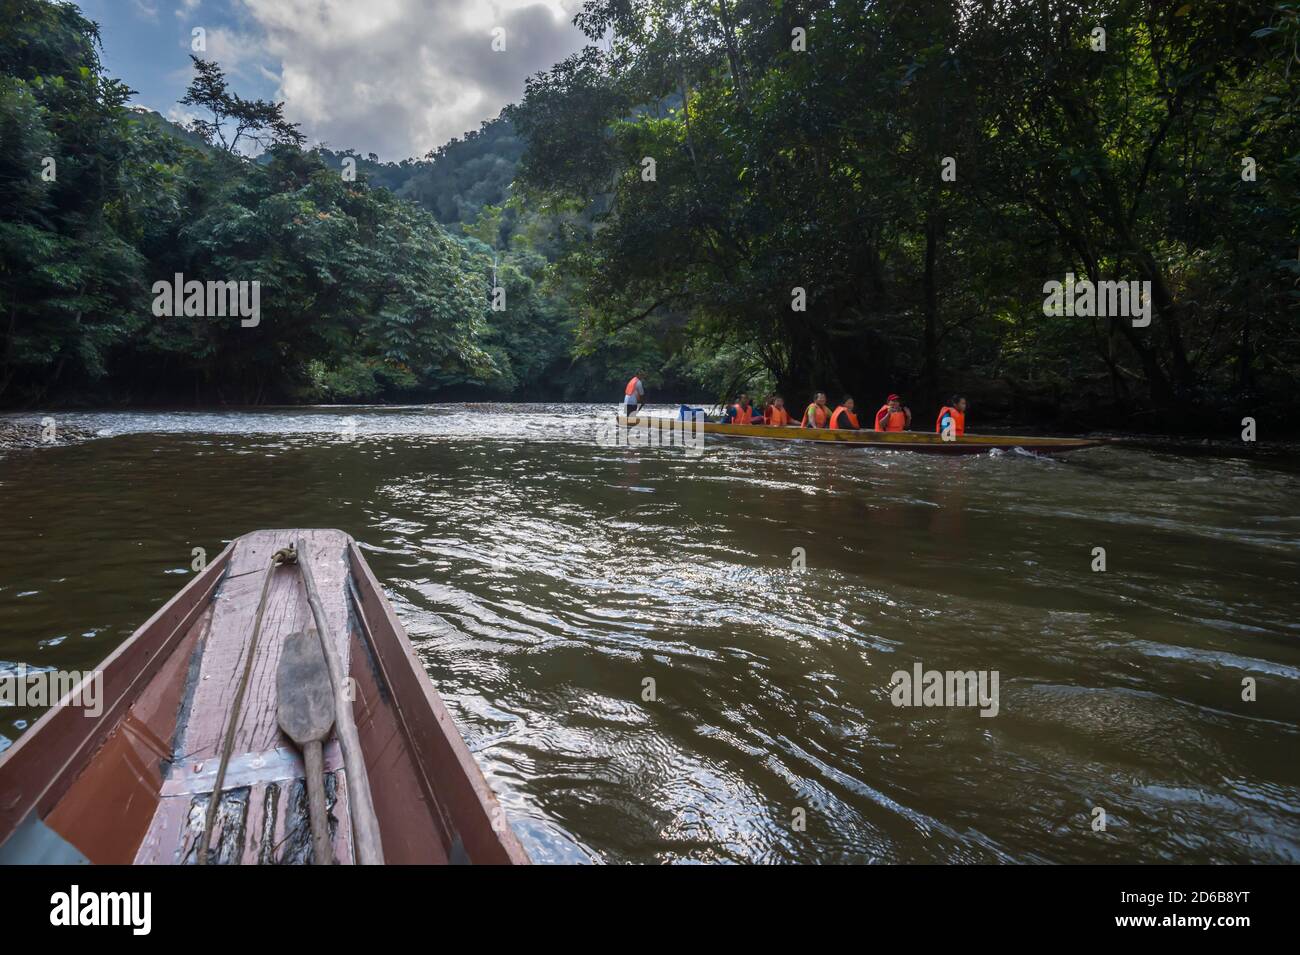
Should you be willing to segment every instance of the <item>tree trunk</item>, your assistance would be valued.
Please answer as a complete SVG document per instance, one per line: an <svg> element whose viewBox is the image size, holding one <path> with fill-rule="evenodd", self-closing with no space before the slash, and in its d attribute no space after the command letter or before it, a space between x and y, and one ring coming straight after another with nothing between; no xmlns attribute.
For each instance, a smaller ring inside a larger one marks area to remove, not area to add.
<svg viewBox="0 0 1300 955"><path fill-rule="evenodd" d="M726 0L719 0L719 10L729 65L736 91L742 104L747 104L746 85L739 53L739 49L729 8Z"/></svg>

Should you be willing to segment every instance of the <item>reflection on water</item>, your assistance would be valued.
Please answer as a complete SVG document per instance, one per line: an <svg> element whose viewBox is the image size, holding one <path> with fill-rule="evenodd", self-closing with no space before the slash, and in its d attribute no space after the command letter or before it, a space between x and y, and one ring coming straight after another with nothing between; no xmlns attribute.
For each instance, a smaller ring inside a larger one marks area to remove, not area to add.
<svg viewBox="0 0 1300 955"><path fill-rule="evenodd" d="M1300 634L1294 585L1300 577L1300 475L1287 464L1174 457L1105 447L1054 460L1013 453L958 458L710 439L705 454L600 447L593 438L608 409L585 406L456 406L181 414L97 414L60 419L102 430L102 441L0 456L0 662L82 669L98 662L186 581L194 546L214 554L229 539L262 526L336 526L356 536L529 851L540 861L1300 861ZM1002 697L994 719L963 708L894 708L890 675L919 661L929 670L998 670ZM4 746L37 714L9 709L0 719ZM1107 571L1092 572L1094 547L1106 548ZM1256 680L1258 701L1242 702L1242 680ZM1106 832L1092 831L1093 807L1106 809ZM807 570L791 569L801 547Z"/></svg>

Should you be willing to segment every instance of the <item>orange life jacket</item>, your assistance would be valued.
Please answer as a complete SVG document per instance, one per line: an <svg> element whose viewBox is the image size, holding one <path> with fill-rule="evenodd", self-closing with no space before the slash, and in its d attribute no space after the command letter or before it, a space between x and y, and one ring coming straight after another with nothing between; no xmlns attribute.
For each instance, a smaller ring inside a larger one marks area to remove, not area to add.
<svg viewBox="0 0 1300 955"><path fill-rule="evenodd" d="M633 396L636 391L636 386L639 380L635 375L634 377L630 379L625 388L625 396Z"/></svg>
<svg viewBox="0 0 1300 955"><path fill-rule="evenodd" d="M826 428L830 414L829 409L819 406L814 402L808 406L801 422L801 427L807 427ZM810 413L813 417L813 423L808 422Z"/></svg>
<svg viewBox="0 0 1300 955"><path fill-rule="evenodd" d="M904 431L906 426L906 415L905 411L891 412L887 403L877 411L875 418L876 425L874 429L878 431L895 432Z"/></svg>
<svg viewBox="0 0 1300 955"><path fill-rule="evenodd" d="M940 411L936 420L936 432L942 433L943 429L942 425L943 419L946 415L951 416L953 423L953 432L956 436L960 436L964 434L964 414L953 407L949 406L944 406Z"/></svg>
<svg viewBox="0 0 1300 955"><path fill-rule="evenodd" d="M841 416L847 419L849 425L854 429L859 428L859 422L856 415L849 411L843 406L838 406L832 414L830 421L830 429L841 429L844 427L840 422Z"/></svg>
<svg viewBox="0 0 1300 955"><path fill-rule="evenodd" d="M777 408L773 406L768 408L766 418L768 424L775 426L789 426L791 421L788 411L784 408Z"/></svg>
<svg viewBox="0 0 1300 955"><path fill-rule="evenodd" d="M753 423L753 418L752 405L748 408L743 407L738 404L733 406L733 415L731 423L734 424L748 425Z"/></svg>

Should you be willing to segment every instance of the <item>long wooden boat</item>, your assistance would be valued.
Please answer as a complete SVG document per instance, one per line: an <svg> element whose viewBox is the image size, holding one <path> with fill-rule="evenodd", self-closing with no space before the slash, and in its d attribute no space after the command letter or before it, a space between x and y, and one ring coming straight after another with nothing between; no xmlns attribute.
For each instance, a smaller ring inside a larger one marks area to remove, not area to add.
<svg viewBox="0 0 1300 955"><path fill-rule="evenodd" d="M340 659L361 753L374 812L355 824L348 761L336 727L324 744L323 767L333 862L358 862L358 837L376 823L384 863L527 863L528 859L354 540L339 530L262 530L239 537L100 666L102 712L94 717L69 694L0 756L0 863L194 864L224 752L225 770L205 861L209 864L304 863L313 858L303 757L277 724L277 666L286 636L317 631L301 567L272 565L274 553L303 538L318 602ZM265 586L265 609L256 641L251 637Z"/></svg>
<svg viewBox="0 0 1300 955"><path fill-rule="evenodd" d="M1058 453L1098 446L1106 443L1105 439L1037 436L976 435L967 434L945 441L939 433L909 431L901 432L879 432L872 430L846 430L790 426L736 425L704 421L700 426L704 434L722 437L770 440L788 440L840 444L867 448L949 454L969 454L1000 450L1022 449L1035 452ZM693 424L669 418L643 415L637 418L617 417L621 427L691 428Z"/></svg>

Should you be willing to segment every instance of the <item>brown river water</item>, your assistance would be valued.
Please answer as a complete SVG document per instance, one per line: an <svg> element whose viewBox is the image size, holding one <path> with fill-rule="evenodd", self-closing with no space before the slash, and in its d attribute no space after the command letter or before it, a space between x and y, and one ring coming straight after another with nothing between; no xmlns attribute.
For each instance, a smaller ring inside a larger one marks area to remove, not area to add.
<svg viewBox="0 0 1300 955"><path fill-rule="evenodd" d="M187 580L194 546L213 556L232 538L259 527L339 527L356 537L519 835L536 861L675 862L1300 862L1300 466L1295 461L1192 458L1107 446L1053 459L1014 452L957 457L706 438L705 454L601 446L594 434L611 409L587 405L440 406L317 408L257 412L75 414L57 418L102 433L87 444L0 453L0 671L17 663L74 670L95 666ZM890 680L920 663L925 670L997 672L997 715L969 706L894 706ZM0 749L10 744L39 713L0 709ZM1106 571L1093 572L1094 548L1105 547ZM1242 700L1244 679L1254 680L1256 700Z"/></svg>

